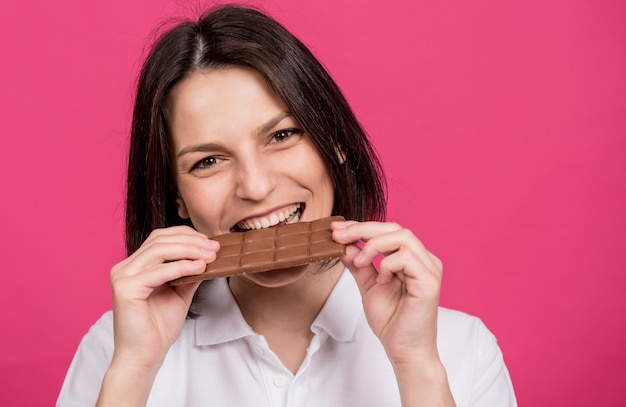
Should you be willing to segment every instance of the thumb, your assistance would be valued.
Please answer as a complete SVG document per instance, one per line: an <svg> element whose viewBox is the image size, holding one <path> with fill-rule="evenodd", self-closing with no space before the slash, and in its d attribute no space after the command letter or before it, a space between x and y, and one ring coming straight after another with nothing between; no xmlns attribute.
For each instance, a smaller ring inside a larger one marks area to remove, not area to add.
<svg viewBox="0 0 626 407"><path fill-rule="evenodd" d="M201 282L193 282L195 283L190 283L173 286L174 291L184 300L188 307L190 306L194 295L199 286L200 286Z"/></svg>

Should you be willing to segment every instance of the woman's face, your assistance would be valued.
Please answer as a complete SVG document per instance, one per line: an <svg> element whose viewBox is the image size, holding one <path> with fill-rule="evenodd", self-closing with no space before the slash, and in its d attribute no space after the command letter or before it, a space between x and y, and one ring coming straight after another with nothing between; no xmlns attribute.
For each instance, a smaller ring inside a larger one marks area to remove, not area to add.
<svg viewBox="0 0 626 407"><path fill-rule="evenodd" d="M260 75L251 69L235 67L207 71L196 71L174 87L169 100L168 110L178 191L177 206L180 217L190 219L196 229L210 236L249 229L267 228L278 223L315 220L330 215L333 207L333 185L324 162L308 136L286 107L268 87Z"/></svg>

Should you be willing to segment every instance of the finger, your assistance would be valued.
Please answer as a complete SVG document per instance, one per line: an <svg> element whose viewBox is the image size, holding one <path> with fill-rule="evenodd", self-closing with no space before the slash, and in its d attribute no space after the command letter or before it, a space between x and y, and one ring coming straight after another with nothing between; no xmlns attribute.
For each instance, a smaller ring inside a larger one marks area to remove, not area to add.
<svg viewBox="0 0 626 407"><path fill-rule="evenodd" d="M392 222L364 222L346 221L344 222L331 222L331 228L333 231L333 237L336 242L346 244L353 243L357 241L367 241L379 235L403 229L400 225Z"/></svg>
<svg viewBox="0 0 626 407"><path fill-rule="evenodd" d="M217 241L209 239L205 235L198 233L189 233L189 231L195 232L192 228L182 229L182 233L170 233L171 230L166 231L169 233L161 233L149 236L139 248L132 254L136 256L140 255L154 244L159 243L164 243L177 242L200 245L206 245L217 248L219 244Z"/></svg>
<svg viewBox="0 0 626 407"><path fill-rule="evenodd" d="M377 236L372 238L364 244L363 249L359 257L355 259L355 263L360 266L373 261L379 254L386 256L396 253L401 253L401 258L405 260L407 265L419 260L430 270L439 274L441 269L439 260L434 257L414 235L409 229L402 228L394 231Z"/></svg>
<svg viewBox="0 0 626 407"><path fill-rule="evenodd" d="M166 262L186 259L191 260L202 259L210 261L215 259L216 253L219 249L219 243L201 236L187 235L169 235L160 237L151 242L147 242L135 253L130 257L127 263L127 268L141 269L156 264Z"/></svg>
<svg viewBox="0 0 626 407"><path fill-rule="evenodd" d="M398 252L386 257L381 261L379 269L379 275L376 281L380 284L386 284L396 277L409 286L417 282L420 286L438 287L441 283L441 275L434 272L419 259L409 255L404 252Z"/></svg>
<svg viewBox="0 0 626 407"><path fill-rule="evenodd" d="M171 289L175 291L185 302L186 306L189 308L192 302L194 294L202 282L198 282L190 283L186 284L182 284L171 286Z"/></svg>
<svg viewBox="0 0 626 407"><path fill-rule="evenodd" d="M157 229L153 230L142 244L130 257L139 255L149 247L153 243L159 241L165 242L178 240L187 237L192 237L201 240L208 240L207 236L188 226L174 226L172 227Z"/></svg>
<svg viewBox="0 0 626 407"><path fill-rule="evenodd" d="M348 220L344 221L335 221L331 222L330 226L332 230L335 230L344 229L353 224L355 224L359 223L359 222L351 220Z"/></svg>
<svg viewBox="0 0 626 407"><path fill-rule="evenodd" d="M370 289L376 282L377 272L373 265L368 265L364 267L359 267L354 264L353 259L360 253L361 249L355 245L351 244L346 246L346 255L340 259L349 270L353 276L357 284L362 295Z"/></svg>
<svg viewBox="0 0 626 407"><path fill-rule="evenodd" d="M141 277L145 285L154 288L161 286L168 282L182 277L200 274L206 270L206 262L202 260L181 260L179 261L162 264L151 270L141 274Z"/></svg>
<svg viewBox="0 0 626 407"><path fill-rule="evenodd" d="M347 244L359 240L365 242L360 257L354 259L355 265L361 267L373 262L376 257L380 255L386 256L397 251L413 253L415 257L421 260L434 273L441 275L442 266L440 260L426 249L420 240L414 235L412 231L392 222L364 222L346 221L344 222L334 222L330 225L333 230L333 238L339 243Z"/></svg>
<svg viewBox="0 0 626 407"><path fill-rule="evenodd" d="M156 238L160 236L175 235L198 235L206 237L203 233L199 232L191 227L182 225L180 226L174 226L165 228L161 228L153 230L146 239L146 241Z"/></svg>
<svg viewBox="0 0 626 407"><path fill-rule="evenodd" d="M382 259L379 266L378 277L377 275L376 282L379 284L384 285L389 283L393 280L394 276L398 278L404 283L405 276L402 272L406 265L404 262L398 260L398 256L391 255Z"/></svg>
<svg viewBox="0 0 626 407"><path fill-rule="evenodd" d="M181 277L200 274L206 270L206 263L202 260L183 260L169 263L161 264L155 267L137 274L121 276L112 276L112 284L115 295L120 298L133 299L147 299L155 288L162 286L168 282Z"/></svg>

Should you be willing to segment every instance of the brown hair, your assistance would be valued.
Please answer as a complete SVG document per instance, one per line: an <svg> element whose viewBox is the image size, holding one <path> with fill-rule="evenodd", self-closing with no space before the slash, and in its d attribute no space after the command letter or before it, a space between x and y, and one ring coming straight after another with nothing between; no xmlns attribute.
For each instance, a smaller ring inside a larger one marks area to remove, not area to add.
<svg viewBox="0 0 626 407"><path fill-rule="evenodd" d="M154 229L188 223L177 215L175 200L177 195L170 157L170 142L165 112L168 96L173 86L195 70L215 69L226 66L242 66L249 67L259 72L307 132L326 164L333 180L335 192L333 214L339 214L354 220L383 220L385 215L385 189L383 172L374 150L340 90L324 68L303 44L275 20L254 9L238 6L222 6L205 14L197 21L183 21L168 31L157 40L143 66L139 79L133 115L128 168L126 216L126 246L129 255L137 249ZM338 150L346 157L344 163L338 155Z"/></svg>

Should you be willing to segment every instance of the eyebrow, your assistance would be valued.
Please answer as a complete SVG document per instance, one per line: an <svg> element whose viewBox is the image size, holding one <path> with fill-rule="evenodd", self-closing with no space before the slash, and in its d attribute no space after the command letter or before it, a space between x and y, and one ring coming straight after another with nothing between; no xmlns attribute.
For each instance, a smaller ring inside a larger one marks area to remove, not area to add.
<svg viewBox="0 0 626 407"><path fill-rule="evenodd" d="M188 146L184 148L177 154L177 158L189 153L200 152L212 151L217 150L221 150L225 147L219 143L208 142L210 143L205 143L196 145ZM278 125L284 119L291 116L291 113L287 112L283 112L260 126L257 131L257 133L259 136L269 131Z"/></svg>
<svg viewBox="0 0 626 407"><path fill-rule="evenodd" d="M267 122L261 126L259 128L257 133L259 136L269 131L279 124L282 120L286 118L291 116L291 113L287 112L283 112Z"/></svg>
<svg viewBox="0 0 626 407"><path fill-rule="evenodd" d="M190 146L183 148L177 155L177 159L184 155L190 153L211 151L220 150L224 149L222 145L218 143L206 143L202 144Z"/></svg>

